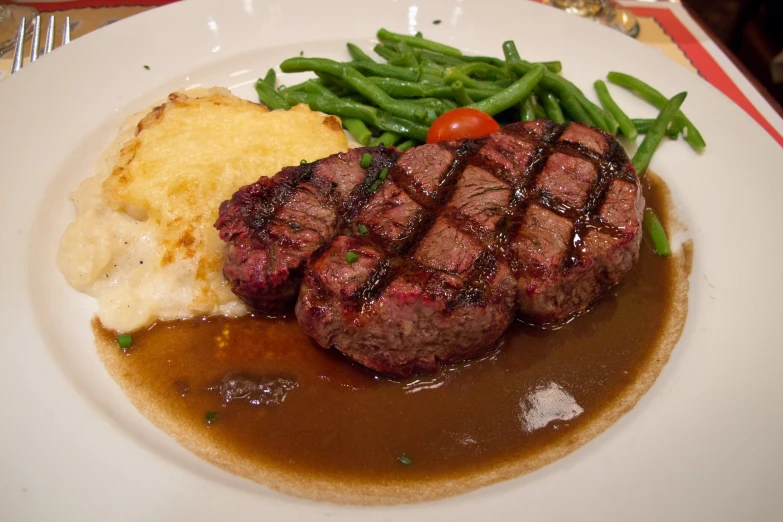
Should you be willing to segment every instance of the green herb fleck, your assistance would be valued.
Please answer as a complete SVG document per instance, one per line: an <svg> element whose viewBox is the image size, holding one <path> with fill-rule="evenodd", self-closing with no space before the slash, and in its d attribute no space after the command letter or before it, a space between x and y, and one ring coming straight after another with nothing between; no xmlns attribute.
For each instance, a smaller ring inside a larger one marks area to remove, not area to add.
<svg viewBox="0 0 783 522"><path fill-rule="evenodd" d="M308 163L306 159L302 159L301 161L300 159L300 165L306 165Z"/></svg>
<svg viewBox="0 0 783 522"><path fill-rule="evenodd" d="M368 228L363 224L359 224L358 227L357 226L359 232L363 235L369 234L368 233Z"/></svg>
<svg viewBox="0 0 783 522"><path fill-rule="evenodd" d="M400 462L404 465L409 465L412 463L412 459L404 453L402 453L398 458L399 462Z"/></svg>
<svg viewBox="0 0 783 522"><path fill-rule="evenodd" d="M205 415L205 420L207 424L207 425L211 425L215 423L219 420L219 416L218 412L214 411L208 411Z"/></svg>
<svg viewBox="0 0 783 522"><path fill-rule="evenodd" d="M303 56L304 52L302 49L299 54L300 57Z"/></svg>
<svg viewBox="0 0 783 522"><path fill-rule="evenodd" d="M146 65L143 65L143 68L147 70L150 70L150 66Z"/></svg>
<svg viewBox="0 0 783 522"><path fill-rule="evenodd" d="M415 34L416 39L417 38L423 38L423 33L420 31Z"/></svg>
<svg viewBox="0 0 783 522"><path fill-rule="evenodd" d="M375 193L379 187L381 183L381 179L377 180L370 186L369 191L371 193Z"/></svg>
<svg viewBox="0 0 783 522"><path fill-rule="evenodd" d="M385 168L380 172L379 177L380 180L384 180L387 178L388 172L388 168Z"/></svg>
<svg viewBox="0 0 783 522"><path fill-rule="evenodd" d="M439 19L433 20L433 25L437 25L441 24L441 20Z"/></svg>
<svg viewBox="0 0 783 522"><path fill-rule="evenodd" d="M122 350L126 350L132 347L133 343L132 336L129 334L122 334L117 336L117 341L119 346Z"/></svg>
<svg viewBox="0 0 783 522"><path fill-rule="evenodd" d="M345 260L347 264L351 264L357 261L359 258L358 254L354 252L348 252L345 257Z"/></svg>
<svg viewBox="0 0 783 522"><path fill-rule="evenodd" d="M369 167L371 165L372 159L372 155L369 153L364 153L361 159L360 163L360 167L365 169Z"/></svg>

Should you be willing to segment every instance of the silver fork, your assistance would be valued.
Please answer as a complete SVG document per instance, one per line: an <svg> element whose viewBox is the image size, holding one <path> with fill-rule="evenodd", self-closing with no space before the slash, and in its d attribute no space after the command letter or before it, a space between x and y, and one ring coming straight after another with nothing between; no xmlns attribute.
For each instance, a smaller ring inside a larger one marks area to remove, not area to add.
<svg viewBox="0 0 783 522"><path fill-rule="evenodd" d="M11 70L11 75L22 68L23 60L23 51L25 40L25 31L26 19L22 18L19 27L15 46L13 62ZM30 63L34 62L39 56L40 32L40 15L37 15L33 21L34 25L31 47L30 58ZM41 51L41 55L45 55L52 51L54 46L55 24L55 15L50 15L44 46ZM61 46L70 42L70 18L66 15L62 35Z"/></svg>

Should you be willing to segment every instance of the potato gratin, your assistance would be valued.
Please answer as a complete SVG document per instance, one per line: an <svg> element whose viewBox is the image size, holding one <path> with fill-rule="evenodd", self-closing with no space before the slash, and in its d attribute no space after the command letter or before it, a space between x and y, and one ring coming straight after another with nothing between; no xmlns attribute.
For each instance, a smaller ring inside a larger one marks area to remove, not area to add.
<svg viewBox="0 0 783 522"><path fill-rule="evenodd" d="M222 274L224 247L213 227L220 203L244 185L304 160L313 161L348 149L348 143L338 118L317 113L302 104L288 111L268 111L266 107L235 97L226 89L214 89L172 93L166 103L154 108L138 122L138 115L128 122L102 161L97 174L86 180L72 195L78 216L64 232L57 262L71 287L99 299L98 316L105 327L119 331L132 331L156 321L217 314L236 316L248 312L244 304L233 295Z"/></svg>

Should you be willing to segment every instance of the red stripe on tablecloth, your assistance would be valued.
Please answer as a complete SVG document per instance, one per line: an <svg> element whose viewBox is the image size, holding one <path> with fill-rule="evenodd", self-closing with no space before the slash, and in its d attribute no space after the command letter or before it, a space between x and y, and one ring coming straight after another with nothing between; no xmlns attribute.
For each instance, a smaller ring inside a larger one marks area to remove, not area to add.
<svg viewBox="0 0 783 522"><path fill-rule="evenodd" d="M112 7L135 6L160 6L172 3L178 0L74 0L72 1L67 1L47 3L27 2L23 2L27 5L31 5L41 12L59 11L63 10L85 8L99 8Z"/></svg>
<svg viewBox="0 0 783 522"><path fill-rule="evenodd" d="M743 109L763 127L779 144L783 147L783 137L763 116L709 53L671 10L664 8L630 7L631 11L638 16L650 17L656 20L678 45L703 77L727 96Z"/></svg>

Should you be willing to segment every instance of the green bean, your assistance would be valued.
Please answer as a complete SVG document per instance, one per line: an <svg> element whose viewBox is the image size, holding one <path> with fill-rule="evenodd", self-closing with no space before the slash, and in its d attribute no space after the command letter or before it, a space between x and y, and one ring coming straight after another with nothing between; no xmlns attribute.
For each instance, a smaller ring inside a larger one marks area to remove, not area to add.
<svg viewBox="0 0 783 522"><path fill-rule="evenodd" d="M565 111L574 121L578 121L593 125L594 123L590 116L586 112L575 96L569 90L565 90L561 92L559 97L562 107Z"/></svg>
<svg viewBox="0 0 783 522"><path fill-rule="evenodd" d="M360 62L366 62L375 63L375 61L360 48L352 43L346 43L349 53L353 59Z"/></svg>
<svg viewBox="0 0 783 522"><path fill-rule="evenodd" d="M445 82L450 84L456 81L461 81L466 88L471 88L487 90L496 92L500 92L505 88L490 82L477 80L472 78L463 72L458 68L448 68L444 78Z"/></svg>
<svg viewBox="0 0 783 522"><path fill-rule="evenodd" d="M660 110L667 101L666 97L661 93L649 85L637 78L623 73L615 72L611 72L606 76L610 82L625 88L633 92L653 105ZM694 150L700 151L706 147L706 143L698 130L680 109L677 113L674 119L674 128L683 128L682 132L685 138Z"/></svg>
<svg viewBox="0 0 783 522"><path fill-rule="evenodd" d="M432 67L427 65L420 66L422 80L426 74L427 75L435 78L435 83L444 83L444 78L446 70L445 68L436 67Z"/></svg>
<svg viewBox="0 0 783 522"><path fill-rule="evenodd" d="M283 109L287 110L291 108L291 106L274 88L274 87L266 83L263 79L259 79L256 83L255 88L261 102L269 108L273 110L278 109Z"/></svg>
<svg viewBox="0 0 783 522"><path fill-rule="evenodd" d="M430 68L435 69L440 71L445 70L445 67L437 63L426 57L422 57L421 61L421 65Z"/></svg>
<svg viewBox="0 0 783 522"><path fill-rule="evenodd" d="M412 53L406 53L400 54L393 58L387 61L390 65L402 67L414 68L419 66L418 62Z"/></svg>
<svg viewBox="0 0 783 522"><path fill-rule="evenodd" d="M460 66L466 63L461 57L459 58L425 50L421 50L421 59L438 65L451 67Z"/></svg>
<svg viewBox="0 0 783 522"><path fill-rule="evenodd" d="M426 141L428 127L393 115L378 108L344 99L327 97L303 92L292 92L282 91L281 95L288 104L305 103L313 110L335 115L344 118L356 118L383 131L390 131L422 142Z"/></svg>
<svg viewBox="0 0 783 522"><path fill-rule="evenodd" d="M521 62L522 60L519 54L515 44L513 41L510 40L503 43L502 47L507 65L510 65L510 62Z"/></svg>
<svg viewBox="0 0 783 522"><path fill-rule="evenodd" d="M280 64L281 70L285 72L295 72L312 71L329 74L339 78L350 85L357 93L361 94L379 107L392 114L402 118L414 121L423 121L429 125L439 116L432 111L400 100L392 98L350 65L323 58L290 58Z"/></svg>
<svg viewBox="0 0 783 522"><path fill-rule="evenodd" d="M479 88L466 88L466 93L474 100L479 101L484 100L496 94L498 92Z"/></svg>
<svg viewBox="0 0 783 522"><path fill-rule="evenodd" d="M470 63L454 68L459 71L471 77L476 77L480 80L490 81L503 80L511 80L512 78L510 74L505 70L495 66L481 62Z"/></svg>
<svg viewBox="0 0 783 522"><path fill-rule="evenodd" d="M542 65L534 65L532 69L509 87L487 99L475 103L469 106L478 109L491 115L494 115L515 105L531 93L532 91L541 80L547 69Z"/></svg>
<svg viewBox="0 0 783 522"><path fill-rule="evenodd" d="M465 89L464 85L461 81L457 81L451 84L452 93L454 98L460 106L472 105L474 102L467 93Z"/></svg>
<svg viewBox="0 0 783 522"><path fill-rule="evenodd" d="M676 95L666 102L634 155L632 162L638 174L642 175L647 168L654 152L660 143L669 125L675 116L686 97L687 93L683 92Z"/></svg>
<svg viewBox="0 0 783 522"><path fill-rule="evenodd" d="M536 118L535 112L532 99L532 95L525 98L520 105L520 117L521 121L528 122L535 120Z"/></svg>
<svg viewBox="0 0 783 522"><path fill-rule="evenodd" d="M671 255L670 245L664 228L653 209L651 208L646 208L643 215L643 227L651 241L656 254L663 257L667 257Z"/></svg>
<svg viewBox="0 0 783 522"><path fill-rule="evenodd" d="M536 117L542 119L546 119L547 116L544 108L539 101L538 97L534 94L531 94L533 110Z"/></svg>
<svg viewBox="0 0 783 522"><path fill-rule="evenodd" d="M407 140L402 143L398 145L397 144L397 149L401 151L404 151L416 145L416 142L413 140Z"/></svg>
<svg viewBox="0 0 783 522"><path fill-rule="evenodd" d="M316 74L323 84L328 87L334 89L338 89L342 92L357 92L348 82L338 76L326 72L318 71L317 70Z"/></svg>
<svg viewBox="0 0 783 522"><path fill-rule="evenodd" d="M605 83L601 80L594 81L594 87L601 104L612 114L619 124L619 128L626 137L632 140L636 139L638 132L636 128L627 115L617 104L611 96Z"/></svg>
<svg viewBox="0 0 783 522"><path fill-rule="evenodd" d="M537 89L536 93L541 101L546 113L547 118L558 123L564 123L565 119L556 96L551 93L547 92L542 89Z"/></svg>
<svg viewBox="0 0 783 522"><path fill-rule="evenodd" d="M289 86L285 86L281 85L278 87L278 91L282 91L285 90L293 92L298 91L304 91L306 85L310 80L305 80L307 81L297 84L296 84Z"/></svg>
<svg viewBox="0 0 783 522"><path fill-rule="evenodd" d="M372 76L394 78L409 81L418 81L421 73L419 69L398 67L392 65L372 62L351 62L349 65L361 73L367 75Z"/></svg>
<svg viewBox="0 0 783 522"><path fill-rule="evenodd" d="M459 105L455 100L448 98L442 98L444 99L440 99L441 103L443 104L445 109L444 112L446 112L450 110L452 110L459 107ZM470 97L470 94L466 88L466 95L467 93ZM486 98L482 98L480 99L484 99ZM473 99L472 96L471 99Z"/></svg>
<svg viewBox="0 0 783 522"><path fill-rule="evenodd" d="M267 73L263 79L264 82L272 87L275 87L276 79L276 73L274 69L270 68Z"/></svg>
<svg viewBox="0 0 783 522"><path fill-rule="evenodd" d="M429 83L435 85L444 84L442 77L429 74L422 72L419 79L423 82Z"/></svg>
<svg viewBox="0 0 783 522"><path fill-rule="evenodd" d="M440 115L441 114L458 106L456 102L448 98L410 98L405 101L429 107Z"/></svg>
<svg viewBox="0 0 783 522"><path fill-rule="evenodd" d="M405 43L412 47L428 50L443 54L449 56L461 57L462 53L459 49L423 38L419 38L412 36L402 34L394 33L382 28L376 33L379 40L383 41L400 42Z"/></svg>
<svg viewBox="0 0 783 522"><path fill-rule="evenodd" d="M505 68L506 64L504 60L493 57L482 56L472 55L462 55L460 59L468 63L477 63L475 62L485 63L497 67L501 68Z"/></svg>
<svg viewBox="0 0 783 522"><path fill-rule="evenodd" d="M596 121L588 114L582 101L584 94L573 84L561 76L546 71L541 79L541 87L557 96L561 104L571 117L578 121L582 121L590 125L596 125ZM513 41L503 42L503 51L510 70L517 74L525 74L533 68L533 64L522 60Z"/></svg>
<svg viewBox="0 0 783 522"><path fill-rule="evenodd" d="M348 130L351 134L361 145L366 146L369 144L372 139L372 134L363 121L355 118L344 118L342 121L344 128Z"/></svg>
<svg viewBox="0 0 783 522"><path fill-rule="evenodd" d="M451 88L446 85L434 85L430 83L411 82L390 78L368 77L369 80L389 95L393 97L413 98L416 97L441 97L450 96L452 92Z"/></svg>
<svg viewBox="0 0 783 522"><path fill-rule="evenodd" d="M353 93L343 93L337 96L340 98L364 104L372 105L366 98L359 94L351 92Z"/></svg>
<svg viewBox="0 0 783 522"><path fill-rule="evenodd" d="M399 54L396 50L389 46L381 44L376 44L373 49L375 53L382 57L384 59L388 61L397 57Z"/></svg>
<svg viewBox="0 0 783 522"><path fill-rule="evenodd" d="M335 93L328 88L321 82L318 80L312 79L302 84L305 92L327 96L333 97L337 97Z"/></svg>
<svg viewBox="0 0 783 522"><path fill-rule="evenodd" d="M561 103L568 113L577 120L600 128L608 132L612 132L612 126L605 120L602 110L586 98L582 92L572 83L562 77L547 70L541 80L541 86L546 90L552 92L560 99ZM510 71L522 75L530 71L534 65L519 58L514 41L505 41L502 46Z"/></svg>
<svg viewBox="0 0 783 522"><path fill-rule="evenodd" d="M543 65L552 73L556 74L562 72L562 63L559 61L549 61L545 62L534 62L539 63Z"/></svg>
<svg viewBox="0 0 783 522"><path fill-rule="evenodd" d="M426 50L422 50L422 57L441 65L454 66L458 66L464 63L474 63L478 62L487 64L504 69L506 68L506 61L493 57L473 55L444 54L436 51ZM559 73L562 69L562 64L558 61L551 61L547 62L540 62L550 71L554 73Z"/></svg>
<svg viewBox="0 0 783 522"><path fill-rule="evenodd" d="M401 137L400 135L389 131L383 133L379 136L370 142L370 146L377 146L383 144L388 147L394 146L398 142Z"/></svg>
<svg viewBox="0 0 783 522"><path fill-rule="evenodd" d="M613 116L594 103L585 96L582 91L575 87L579 94L578 99L588 113L595 122L597 127L612 134L616 134L620 126Z"/></svg>
<svg viewBox="0 0 783 522"><path fill-rule="evenodd" d="M631 121L634 126L639 134L646 134L652 126L655 121L654 119L632 119ZM679 132L675 129L673 124L669 126L665 134L672 140L677 140L679 136Z"/></svg>

